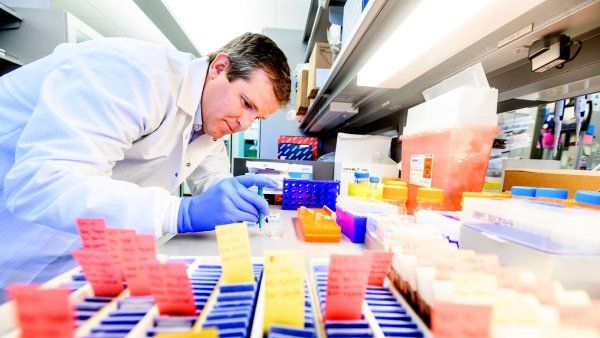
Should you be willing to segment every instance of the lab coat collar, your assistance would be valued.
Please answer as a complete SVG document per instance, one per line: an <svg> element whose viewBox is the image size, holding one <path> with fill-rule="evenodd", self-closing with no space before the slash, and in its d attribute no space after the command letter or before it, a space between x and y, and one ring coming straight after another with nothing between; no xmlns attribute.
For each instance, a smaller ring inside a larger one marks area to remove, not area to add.
<svg viewBox="0 0 600 338"><path fill-rule="evenodd" d="M202 124L201 111L200 105L202 96L203 89L208 69L208 60L205 58L199 58L190 62L182 84L177 102L177 106L190 115L194 117L194 124Z"/></svg>

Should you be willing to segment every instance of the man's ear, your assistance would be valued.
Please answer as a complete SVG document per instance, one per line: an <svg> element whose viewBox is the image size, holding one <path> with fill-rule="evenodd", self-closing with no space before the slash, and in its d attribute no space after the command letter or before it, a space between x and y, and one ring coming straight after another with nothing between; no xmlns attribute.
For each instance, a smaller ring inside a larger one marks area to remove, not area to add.
<svg viewBox="0 0 600 338"><path fill-rule="evenodd" d="M209 67L209 77L214 78L222 73L222 72L227 70L229 66L230 61L228 55L224 53L218 53L215 57L215 58L212 62Z"/></svg>

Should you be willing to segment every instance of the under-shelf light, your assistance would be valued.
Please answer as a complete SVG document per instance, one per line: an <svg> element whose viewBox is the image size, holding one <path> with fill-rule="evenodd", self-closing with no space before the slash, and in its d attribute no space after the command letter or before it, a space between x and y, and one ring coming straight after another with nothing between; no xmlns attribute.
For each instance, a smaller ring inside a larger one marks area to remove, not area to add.
<svg viewBox="0 0 600 338"><path fill-rule="evenodd" d="M440 63L493 32L544 1L538 0L422 0L416 6L412 12L398 23L398 27L389 36L358 73L357 85L384 88L400 88ZM398 11L407 10L400 5L395 5Z"/></svg>

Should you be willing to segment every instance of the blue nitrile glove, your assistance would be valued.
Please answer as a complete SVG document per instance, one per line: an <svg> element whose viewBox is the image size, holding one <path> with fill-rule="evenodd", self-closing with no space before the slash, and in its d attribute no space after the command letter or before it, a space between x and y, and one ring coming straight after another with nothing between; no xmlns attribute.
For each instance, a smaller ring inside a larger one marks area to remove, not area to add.
<svg viewBox="0 0 600 338"><path fill-rule="evenodd" d="M263 197L247 188L254 186L260 186L270 188L277 188L277 183L268 177L252 174L224 179L198 196L181 198L177 228L178 233L206 231L214 230L217 225L246 221L251 222L258 222L258 214L269 215L268 204Z"/></svg>

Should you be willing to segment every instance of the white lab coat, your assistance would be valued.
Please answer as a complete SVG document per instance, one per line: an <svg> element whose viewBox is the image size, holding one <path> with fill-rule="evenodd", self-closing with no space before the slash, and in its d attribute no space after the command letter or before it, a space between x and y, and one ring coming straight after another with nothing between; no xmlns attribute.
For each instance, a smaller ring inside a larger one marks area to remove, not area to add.
<svg viewBox="0 0 600 338"><path fill-rule="evenodd" d="M170 194L186 177L193 193L198 194L218 180L229 176L229 161L223 142L204 134L188 145L194 120L200 113L199 106L208 64L207 59L194 59L192 55L129 39L113 38L90 41L78 45L66 44L58 46L53 54L12 72L0 78L0 288L0 300L3 286L12 282L42 281L61 271L48 271L48 265L60 257L68 256L71 249L79 245L75 217L104 217L110 227L135 228L138 232L159 234L176 231L177 213L180 199Z"/></svg>

